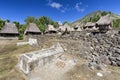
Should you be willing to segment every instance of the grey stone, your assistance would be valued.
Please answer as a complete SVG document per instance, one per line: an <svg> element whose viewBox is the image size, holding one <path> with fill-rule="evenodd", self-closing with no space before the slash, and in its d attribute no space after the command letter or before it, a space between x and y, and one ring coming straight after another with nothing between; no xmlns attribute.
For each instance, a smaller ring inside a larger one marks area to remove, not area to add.
<svg viewBox="0 0 120 80"><path fill-rule="evenodd" d="M114 48L115 52L120 54L120 49L118 48Z"/></svg>
<svg viewBox="0 0 120 80"><path fill-rule="evenodd" d="M120 61L117 61L117 66L119 66L120 68Z"/></svg>
<svg viewBox="0 0 120 80"><path fill-rule="evenodd" d="M119 61L120 61L120 57L117 57L116 60Z"/></svg>
<svg viewBox="0 0 120 80"><path fill-rule="evenodd" d="M109 57L110 61L116 61L116 57Z"/></svg>
<svg viewBox="0 0 120 80"><path fill-rule="evenodd" d="M96 68L98 70L102 70L102 67L99 65L97 65Z"/></svg>
<svg viewBox="0 0 120 80"><path fill-rule="evenodd" d="M117 66L117 64L114 60L113 62L112 60L111 65L116 66Z"/></svg>
<svg viewBox="0 0 120 80"><path fill-rule="evenodd" d="M108 57L109 56L103 55L101 57L100 55L100 60L101 62L109 65L110 64L112 63L110 61Z"/></svg>
<svg viewBox="0 0 120 80"><path fill-rule="evenodd" d="M120 54L116 53L112 53L112 56L115 57L120 57Z"/></svg>

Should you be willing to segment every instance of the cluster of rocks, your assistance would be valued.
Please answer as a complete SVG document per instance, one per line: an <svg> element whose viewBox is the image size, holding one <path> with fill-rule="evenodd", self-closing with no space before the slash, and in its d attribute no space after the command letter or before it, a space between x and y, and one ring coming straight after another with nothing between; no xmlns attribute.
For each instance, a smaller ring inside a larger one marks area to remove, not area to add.
<svg viewBox="0 0 120 80"><path fill-rule="evenodd" d="M93 35L92 33L88 36L84 38L87 44L88 42L91 46L91 48L90 46L91 50L87 56L88 57L90 58L89 66L92 68L102 69L103 65L105 66L106 64L108 65L119 66L120 68L120 35L119 31L113 30L109 31L108 32L103 34L101 33Z"/></svg>
<svg viewBox="0 0 120 80"><path fill-rule="evenodd" d="M105 33L97 33L97 32L95 33L83 31L81 32L73 32L65 36L64 35L64 39L73 39L79 41L83 41L82 44L83 42L83 46L81 46L84 50L86 47L86 51L85 49L83 54L82 54L85 58L89 60L89 67L94 68L101 69L107 65L119 66L120 68L120 30L111 30ZM81 53L81 51L78 52ZM86 44L88 45L85 45Z"/></svg>

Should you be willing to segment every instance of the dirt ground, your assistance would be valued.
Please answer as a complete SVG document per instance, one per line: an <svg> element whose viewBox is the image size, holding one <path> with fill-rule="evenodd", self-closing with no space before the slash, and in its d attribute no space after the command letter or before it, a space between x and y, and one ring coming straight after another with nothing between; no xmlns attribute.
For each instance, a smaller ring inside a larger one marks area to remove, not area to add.
<svg viewBox="0 0 120 80"><path fill-rule="evenodd" d="M70 55L66 55L65 53L62 58L58 58L56 61L50 64L47 64L46 66L34 68L36 69L32 71L31 74L28 75L29 79L30 80L120 80L120 72L117 70L120 70L120 68L114 67L110 68L112 67L106 68L107 69L103 71L99 70L91 70L87 65L87 61L84 59L80 58L76 58ZM97 73L101 73L103 75L102 77L97 75Z"/></svg>
<svg viewBox="0 0 120 80"><path fill-rule="evenodd" d="M65 80L65 78L64 74L75 66L76 63L75 60L72 59L72 56L71 58L67 56L64 55L60 58L59 58L55 61L49 64L47 64L44 66L39 67L35 68L36 69L32 71L31 74L28 75L29 79L30 80Z"/></svg>
<svg viewBox="0 0 120 80"><path fill-rule="evenodd" d="M16 43L19 41L15 40L0 40L0 80L25 80L25 78L22 74L24 73L20 73L16 67L16 66L18 62L18 58L19 54L26 52L33 51L37 49L35 48L34 48L28 45L21 46L17 47L19 46L16 46Z"/></svg>
<svg viewBox="0 0 120 80"><path fill-rule="evenodd" d="M17 40L0 40L0 80L120 80L120 68L118 67L109 66L103 71L92 70L88 68L87 64L88 62L84 59L79 57L72 54L66 53L66 51L63 55L53 62L45 65L45 66L36 67L30 74L26 75L17 68L16 67L16 66L18 62L18 58L19 54L36 50L43 48L47 48L51 46L53 44L58 42L62 44L63 44L67 43L68 41L64 40L53 40L45 41L45 45L43 42L44 45L41 45L37 47L33 47L28 45L22 46L16 46ZM74 41L72 40L68 42L71 44L77 44L77 42L81 43L79 42L81 41ZM97 77L97 73L101 73L103 75L102 77L98 76ZM70 45L68 48L70 47L74 48L75 47ZM81 51L82 49L83 44L80 49ZM74 53L74 52L75 51L71 52Z"/></svg>

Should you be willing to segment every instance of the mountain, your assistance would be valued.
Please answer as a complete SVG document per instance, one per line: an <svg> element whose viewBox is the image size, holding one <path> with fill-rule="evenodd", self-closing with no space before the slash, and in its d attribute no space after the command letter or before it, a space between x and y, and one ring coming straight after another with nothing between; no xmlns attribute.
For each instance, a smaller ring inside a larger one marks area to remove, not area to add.
<svg viewBox="0 0 120 80"><path fill-rule="evenodd" d="M94 12L93 12L80 19L75 21L75 22L72 23L72 26L75 26L79 24L82 26L83 26L88 22L97 22L100 18L100 17L104 16L108 14L110 14L110 17L112 20L113 21L117 19L120 19L120 15L112 13L113 12L101 11L96 11Z"/></svg>

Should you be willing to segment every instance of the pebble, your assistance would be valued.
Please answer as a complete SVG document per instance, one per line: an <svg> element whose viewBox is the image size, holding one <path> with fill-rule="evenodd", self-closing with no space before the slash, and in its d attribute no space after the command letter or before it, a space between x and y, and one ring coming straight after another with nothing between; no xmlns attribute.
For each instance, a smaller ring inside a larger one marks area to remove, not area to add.
<svg viewBox="0 0 120 80"><path fill-rule="evenodd" d="M97 76L102 77L103 77L103 74L99 72L98 71Z"/></svg>

